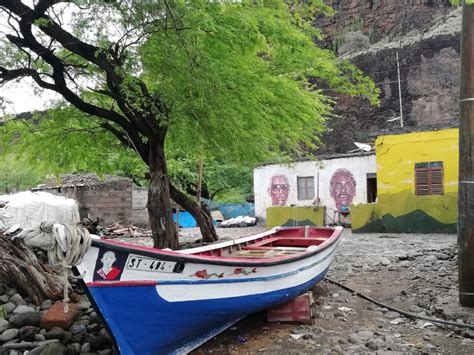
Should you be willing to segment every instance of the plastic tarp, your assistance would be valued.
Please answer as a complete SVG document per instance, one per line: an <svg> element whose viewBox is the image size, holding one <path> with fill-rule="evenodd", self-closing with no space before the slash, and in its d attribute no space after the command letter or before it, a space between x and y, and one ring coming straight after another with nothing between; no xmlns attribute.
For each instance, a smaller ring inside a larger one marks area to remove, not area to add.
<svg viewBox="0 0 474 355"><path fill-rule="evenodd" d="M190 228L197 227L197 223L190 213L186 211L181 211L183 212L179 212L179 227L184 228ZM173 220L176 224L177 218L176 213L173 213Z"/></svg>
<svg viewBox="0 0 474 355"><path fill-rule="evenodd" d="M27 191L9 195L0 195L0 205L6 205L0 209L0 231L8 230L14 226L18 226L24 229L40 223L44 221L53 221L56 223L74 225L80 222L79 209L75 200L55 195L45 192L33 192Z"/></svg>

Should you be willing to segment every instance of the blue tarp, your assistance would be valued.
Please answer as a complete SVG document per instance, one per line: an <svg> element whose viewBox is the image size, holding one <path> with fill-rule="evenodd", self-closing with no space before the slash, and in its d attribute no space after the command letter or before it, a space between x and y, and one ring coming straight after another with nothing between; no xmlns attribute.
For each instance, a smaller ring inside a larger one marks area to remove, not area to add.
<svg viewBox="0 0 474 355"><path fill-rule="evenodd" d="M250 203L247 203L243 204L224 204L218 205L218 209L222 214L225 220L238 217L241 216L246 216L255 217L255 205Z"/></svg>
<svg viewBox="0 0 474 355"><path fill-rule="evenodd" d="M197 227L197 225L196 221L189 212L185 211L183 211L179 213L179 226L182 228L190 228ZM173 213L173 220L176 224L176 213Z"/></svg>
<svg viewBox="0 0 474 355"><path fill-rule="evenodd" d="M255 205L251 203L237 204L217 204L211 201L208 201L211 209L214 210L219 210L222 214L225 220L242 216L246 216L255 217ZM197 227L197 223L188 211L184 211L179 213L179 224L181 228L190 228ZM176 224L176 213L173 213L173 219Z"/></svg>

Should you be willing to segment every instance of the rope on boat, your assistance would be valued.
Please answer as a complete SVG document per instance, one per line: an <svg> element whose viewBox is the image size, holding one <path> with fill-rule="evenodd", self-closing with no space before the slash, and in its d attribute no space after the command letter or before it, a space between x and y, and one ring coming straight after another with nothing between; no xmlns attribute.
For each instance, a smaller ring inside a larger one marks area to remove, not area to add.
<svg viewBox="0 0 474 355"><path fill-rule="evenodd" d="M353 293L362 298L379 306L401 314L409 318L413 318L425 320L430 322L443 324L456 327L463 328L474 329L474 325L472 324L461 323L422 316L413 313L407 312L391 306L385 304L369 297L347 286L329 278L325 276L325 280L346 290Z"/></svg>
<svg viewBox="0 0 474 355"><path fill-rule="evenodd" d="M63 296L64 312L68 313L68 304L69 300L68 295L68 277L71 272L71 268L79 264L82 260L84 255L91 246L91 238L87 230L76 226L45 221L30 228L25 229L13 238L22 238L27 246L32 248L36 247L47 251L48 261L51 266L63 268Z"/></svg>

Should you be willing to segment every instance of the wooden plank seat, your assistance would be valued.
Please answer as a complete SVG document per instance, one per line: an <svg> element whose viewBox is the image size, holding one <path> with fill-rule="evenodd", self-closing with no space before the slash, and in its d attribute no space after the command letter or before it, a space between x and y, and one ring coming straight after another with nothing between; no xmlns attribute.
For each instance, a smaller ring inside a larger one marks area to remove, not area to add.
<svg viewBox="0 0 474 355"><path fill-rule="evenodd" d="M239 251L233 255L234 257L249 258L270 258L276 256L276 252L273 250L241 250Z"/></svg>
<svg viewBox="0 0 474 355"><path fill-rule="evenodd" d="M241 250L237 252L237 253L233 255L234 257L245 258L269 258L277 256L291 255L307 251L307 248L299 247L275 247L271 248L271 247L265 248L267 247L260 247L263 249L255 249Z"/></svg>
<svg viewBox="0 0 474 355"><path fill-rule="evenodd" d="M300 248L302 252L308 247L314 245L319 245L328 239L327 238L321 237L307 237L309 238L301 237L294 238L280 237L272 237L260 241L247 246L242 247L242 250L272 250L276 248L276 247L281 248Z"/></svg>

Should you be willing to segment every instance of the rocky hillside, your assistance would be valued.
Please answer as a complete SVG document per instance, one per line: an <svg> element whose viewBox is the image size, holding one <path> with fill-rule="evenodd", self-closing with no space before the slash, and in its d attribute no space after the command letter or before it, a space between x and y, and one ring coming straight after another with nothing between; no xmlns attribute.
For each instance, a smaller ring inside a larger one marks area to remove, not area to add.
<svg viewBox="0 0 474 355"><path fill-rule="evenodd" d="M336 117L329 122L330 131L323 139L324 144L319 153L336 152L345 152L355 148L353 141L367 141L369 132L401 127L399 122L387 122L389 119L400 116L397 73L396 51L399 55L404 124L407 129L419 129L424 126L441 125L450 126L457 125L458 117L460 30L461 26L461 10L450 5L448 0L416 0L411 1L365 0L326 0L336 11L335 16L330 18L316 18L316 24L325 34L325 38L321 45L334 50L342 58L350 60L372 78L381 91L381 102L379 107L371 107L367 101L343 96L336 96Z"/></svg>

